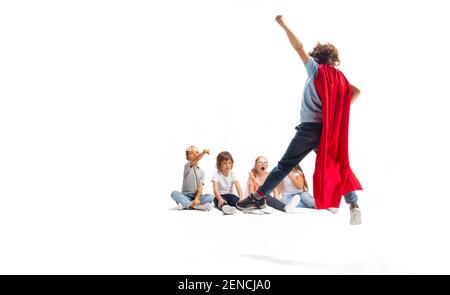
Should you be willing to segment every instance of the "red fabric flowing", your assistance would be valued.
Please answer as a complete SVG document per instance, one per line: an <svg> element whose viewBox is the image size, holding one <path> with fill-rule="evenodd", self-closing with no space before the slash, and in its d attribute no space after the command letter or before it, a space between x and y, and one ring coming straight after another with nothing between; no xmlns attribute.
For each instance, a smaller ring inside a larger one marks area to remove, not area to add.
<svg viewBox="0 0 450 295"><path fill-rule="evenodd" d="M350 108L352 93L350 85L343 73L337 69L330 65L320 65L317 76L314 81L315 87L322 103L322 119L323 123L322 132L316 159L315 170L313 177L313 190L317 209L326 209L332 207L339 208L342 196L346 193L356 190L362 190L360 183L350 168L348 152L348 135Z"/></svg>

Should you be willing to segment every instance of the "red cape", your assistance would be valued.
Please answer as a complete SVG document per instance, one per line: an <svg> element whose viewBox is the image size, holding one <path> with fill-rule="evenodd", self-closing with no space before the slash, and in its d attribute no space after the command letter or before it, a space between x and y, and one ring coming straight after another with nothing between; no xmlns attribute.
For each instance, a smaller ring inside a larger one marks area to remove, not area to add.
<svg viewBox="0 0 450 295"><path fill-rule="evenodd" d="M317 76L314 81L315 87L322 103L322 119L323 123L322 132L316 159L315 170L313 177L313 191L317 209L325 209L331 207L339 208L342 196L346 193L356 190L363 190L360 184L350 167L348 153L348 133L350 109L352 91L349 83L342 72L330 65L320 65Z"/></svg>

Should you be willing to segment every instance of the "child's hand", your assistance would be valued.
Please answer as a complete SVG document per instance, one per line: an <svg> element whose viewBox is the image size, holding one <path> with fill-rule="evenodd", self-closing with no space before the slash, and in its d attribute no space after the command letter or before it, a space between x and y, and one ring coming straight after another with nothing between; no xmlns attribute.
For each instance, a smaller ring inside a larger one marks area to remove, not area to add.
<svg viewBox="0 0 450 295"><path fill-rule="evenodd" d="M220 199L219 201L218 199L218 203L217 207L220 209L221 209L223 205L227 204L227 203L224 199Z"/></svg>
<svg viewBox="0 0 450 295"><path fill-rule="evenodd" d="M204 154L208 154L209 155L210 154L210 150L208 149L204 149L203 152Z"/></svg>
<svg viewBox="0 0 450 295"><path fill-rule="evenodd" d="M275 19L278 23L278 24L282 26L286 25L284 23L283 16L281 15L277 15Z"/></svg>
<svg viewBox="0 0 450 295"><path fill-rule="evenodd" d="M194 208L198 205L200 205L200 198L195 198L192 202L191 207Z"/></svg>

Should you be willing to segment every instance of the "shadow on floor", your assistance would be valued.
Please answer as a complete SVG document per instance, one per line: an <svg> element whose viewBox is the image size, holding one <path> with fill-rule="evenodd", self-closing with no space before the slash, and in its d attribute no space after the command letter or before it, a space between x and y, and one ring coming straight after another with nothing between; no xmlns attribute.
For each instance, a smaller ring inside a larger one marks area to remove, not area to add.
<svg viewBox="0 0 450 295"><path fill-rule="evenodd" d="M341 273L357 273L364 272L368 266L368 263L360 262L356 263L340 264L326 263L314 262L310 262L290 260L277 258L272 256L262 255L244 254L240 254L240 256L261 261L282 265L297 266L309 268L319 269L323 271Z"/></svg>

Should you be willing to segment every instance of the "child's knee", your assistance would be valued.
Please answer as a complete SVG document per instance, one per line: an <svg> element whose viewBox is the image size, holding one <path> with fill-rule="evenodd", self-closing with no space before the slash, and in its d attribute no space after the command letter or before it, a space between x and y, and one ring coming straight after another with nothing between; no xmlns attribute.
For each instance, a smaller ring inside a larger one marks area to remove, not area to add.
<svg viewBox="0 0 450 295"><path fill-rule="evenodd" d="M179 200L178 199L181 193L177 191L173 191L171 194L171 198L175 200Z"/></svg>
<svg viewBox="0 0 450 295"><path fill-rule="evenodd" d="M206 194L206 196L205 194L203 198L204 202L205 203L209 203L213 202L215 198L214 197L214 196L210 194Z"/></svg>

